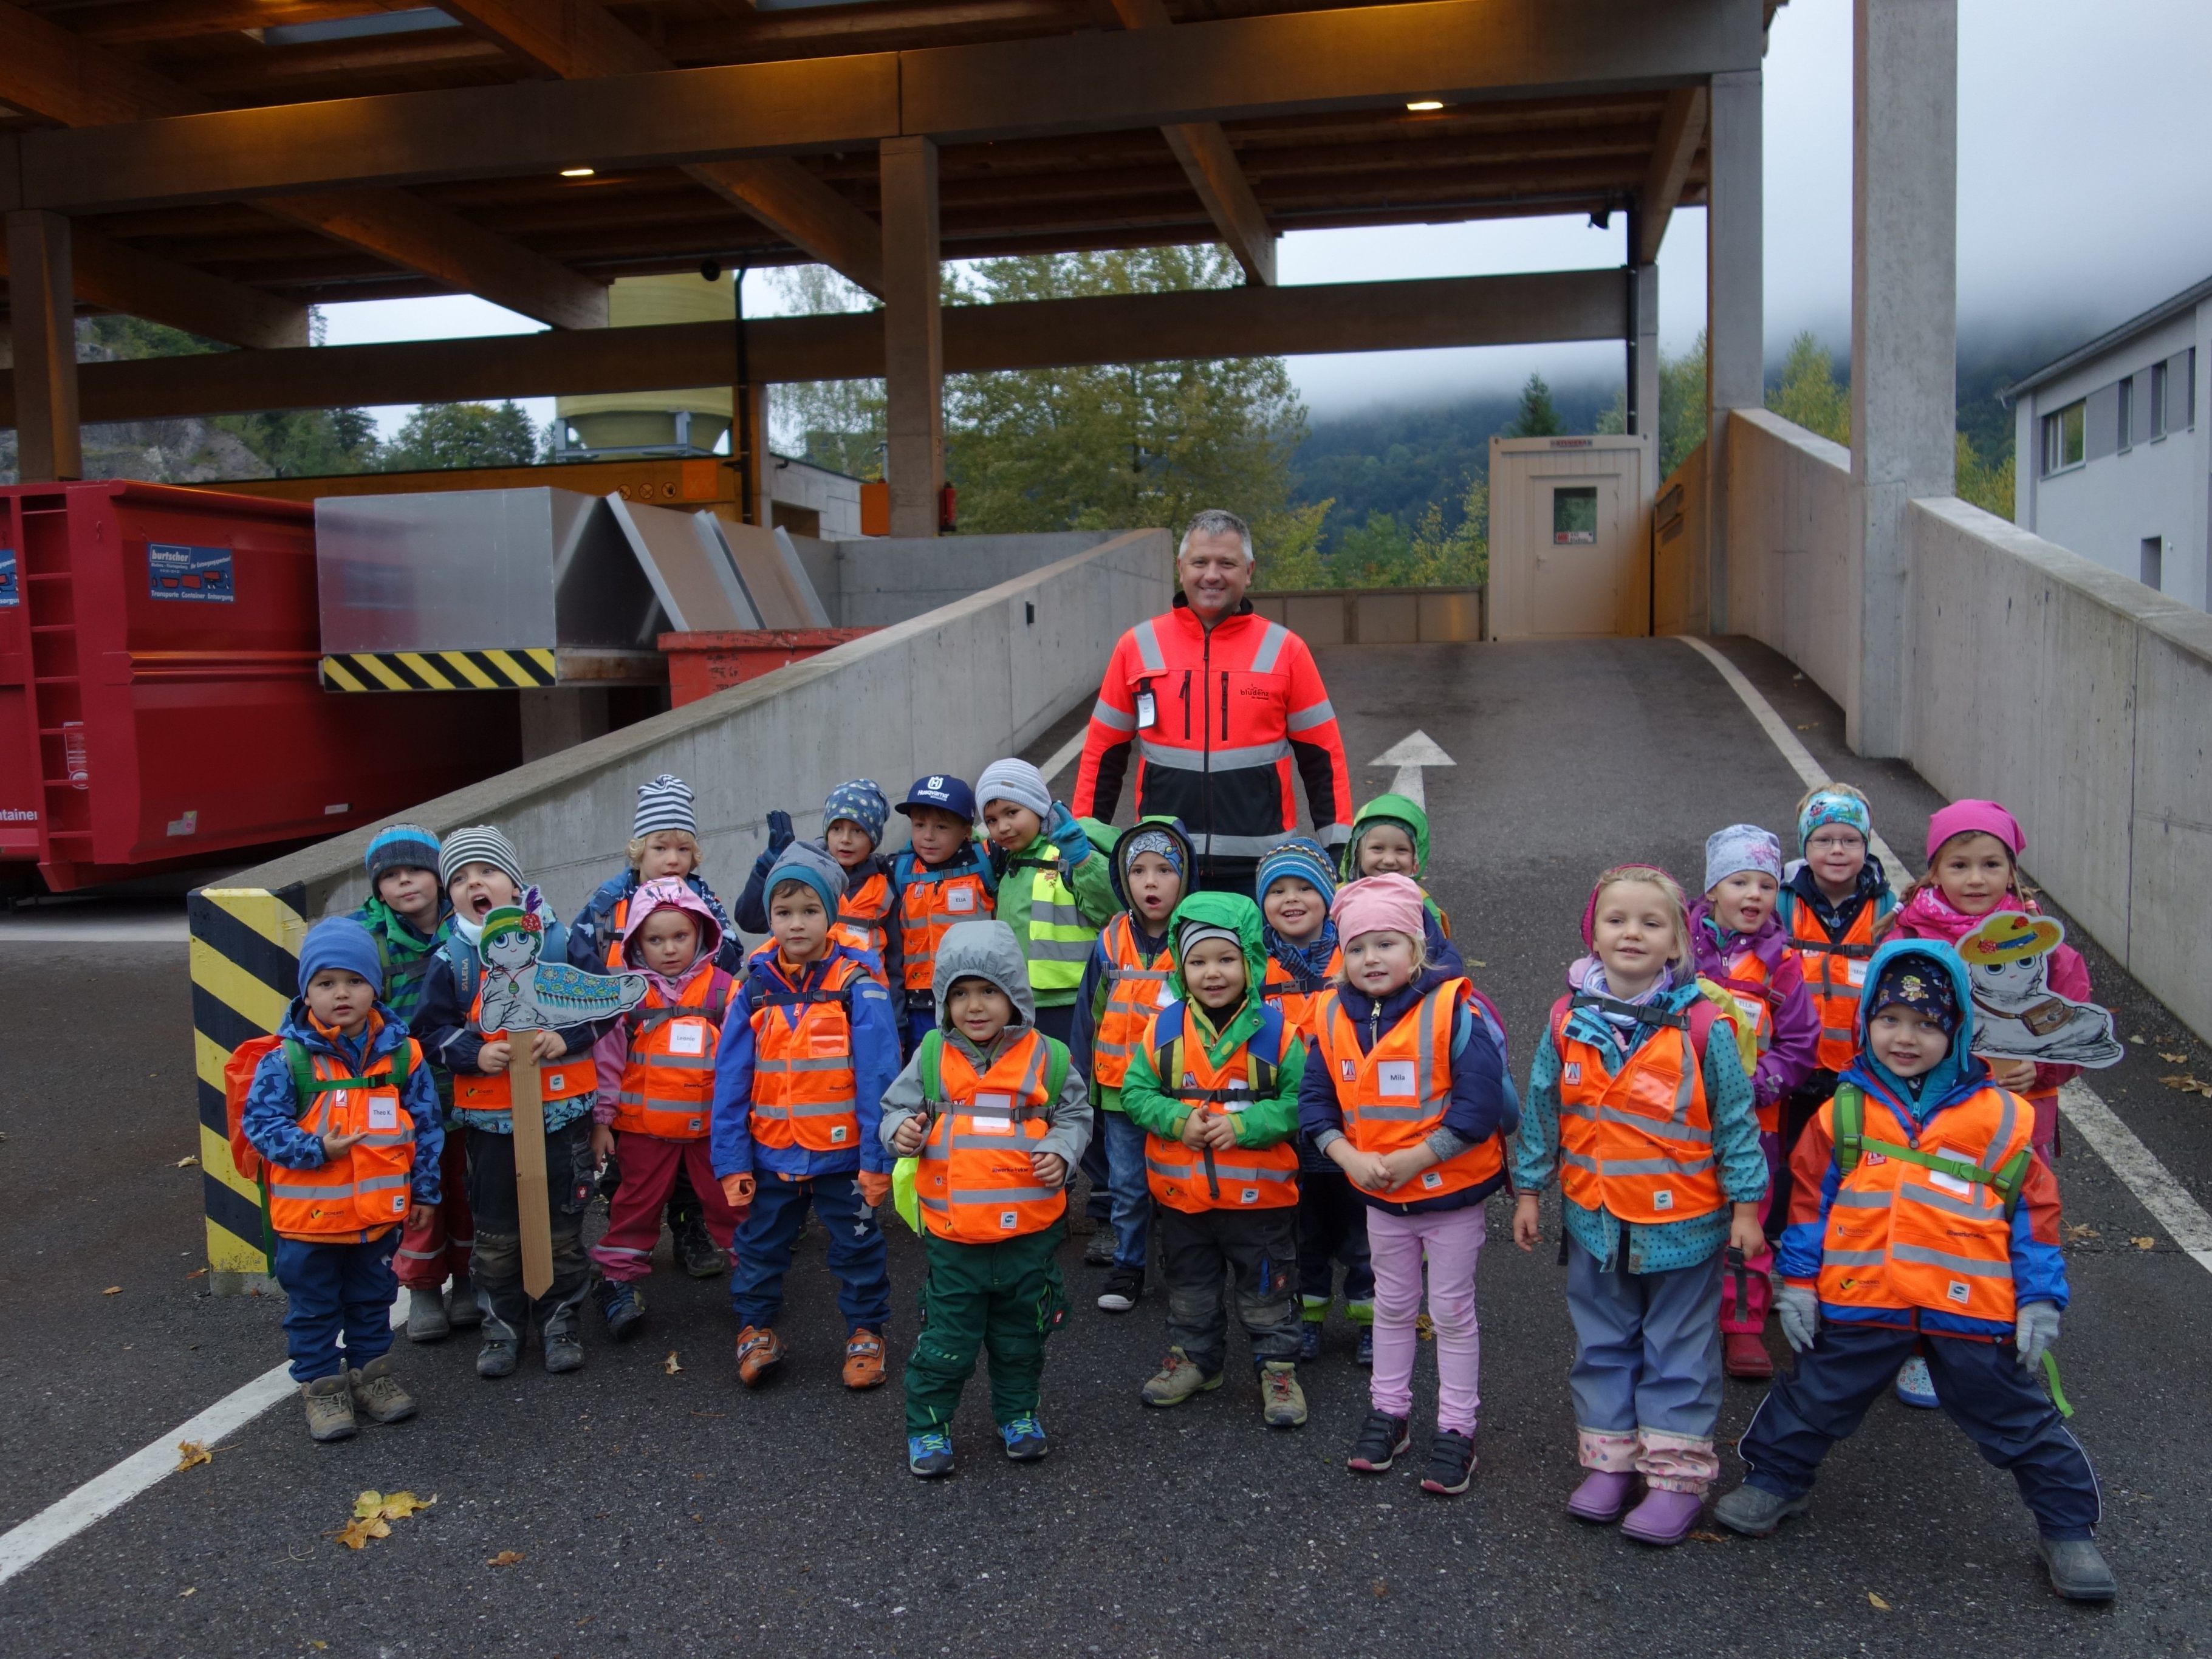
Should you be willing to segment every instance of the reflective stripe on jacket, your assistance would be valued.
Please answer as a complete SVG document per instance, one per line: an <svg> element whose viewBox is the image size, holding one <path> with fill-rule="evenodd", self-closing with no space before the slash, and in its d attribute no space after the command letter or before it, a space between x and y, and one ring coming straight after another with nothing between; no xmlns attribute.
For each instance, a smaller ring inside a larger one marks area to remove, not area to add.
<svg viewBox="0 0 2212 1659"><path fill-rule="evenodd" d="M842 955L833 957L819 987L812 991L790 991L759 973L750 1020L755 1046L750 1107L750 1135L763 1148L798 1146L814 1152L856 1151L860 1144L850 1009L851 986L869 975L859 960ZM790 1018L777 1017L780 1008L796 1011Z"/></svg>
<svg viewBox="0 0 2212 1659"><path fill-rule="evenodd" d="M894 896L888 874L879 867L867 880L846 893L829 931L831 940L873 955L878 967L872 973L879 983L889 983L882 966L888 947L889 936L884 923L894 909Z"/></svg>
<svg viewBox="0 0 2212 1659"><path fill-rule="evenodd" d="M980 868L971 864L933 872L916 865L900 894L900 910L903 939L903 983L910 1007L917 997L927 1003L932 994L935 959L945 932L961 921L992 919L994 902Z"/></svg>
<svg viewBox="0 0 2212 1659"><path fill-rule="evenodd" d="M1206 1152L1148 1132L1146 1147L1146 1184L1158 1202L1187 1213L1291 1206L1298 1202L1297 1137L1293 1136L1265 1148L1233 1147ZM1147 1036L1154 1051L1154 1067L1163 1091L1196 1112L1216 1115L1241 1114L1252 1100L1274 1093L1276 1062L1255 1053L1251 1041L1238 1044L1217 1067L1208 1057L1206 1042L1189 1032L1188 1005L1177 1005L1170 1030L1164 1013ZM1286 1039L1286 1028L1278 1024L1273 1038L1278 1046Z"/></svg>
<svg viewBox="0 0 2212 1659"><path fill-rule="evenodd" d="M1712 1213L1723 1203L1712 1144L1711 1118L1704 1081L1701 1043L1693 1039L1690 1012L1669 1016L1650 1009L1640 1010L1657 1028L1609 1073L1606 1050L1574 1034L1568 1018L1573 999L1562 999L1553 1012L1553 1036L1560 1062L1559 1096L1561 1187L1565 1198L1588 1210L1606 1212L1632 1224L1678 1221Z"/></svg>
<svg viewBox="0 0 2212 1659"><path fill-rule="evenodd" d="M1147 960L1138 946L1132 919L1126 912L1114 917L1098 936L1110 973L1108 999L1091 1042L1093 1086L1120 1088L1138 1046L1146 1041L1154 1017L1167 999L1164 994L1175 964L1172 947L1164 947L1157 956Z"/></svg>
<svg viewBox="0 0 2212 1659"><path fill-rule="evenodd" d="M1813 905L1802 900L1790 906L1791 945L1800 957L1808 991L1814 1002L1820 1027L1816 1063L1824 1069L1839 1073L1852 1062L1856 1052L1856 1021L1869 958L1874 954L1875 904L1863 902L1841 939L1832 940Z"/></svg>
<svg viewBox="0 0 2212 1659"><path fill-rule="evenodd" d="M361 1075L351 1074L335 1054L312 1053L313 1081L299 1121L301 1130L315 1136L365 1133L366 1139L313 1169L267 1165L270 1227L281 1236L327 1241L362 1242L404 1221L410 1205L416 1127L394 1073L394 1053L387 1049ZM408 1070L422 1064L419 1046L407 1038Z"/></svg>
<svg viewBox="0 0 2212 1659"><path fill-rule="evenodd" d="M1070 995L1079 988L1092 945L1100 932L1083 915L1074 891L1063 873L1059 849L1047 842L1010 860L1006 880L1020 880L1024 870L1029 872L1030 902L1027 938L1022 940L1031 989L1036 993Z"/></svg>
<svg viewBox="0 0 2212 1659"><path fill-rule="evenodd" d="M1335 950L1323 977L1310 983L1271 955L1262 989L1263 999L1281 1011L1287 1030L1310 1042L1316 1037L1315 1012L1322 994L1343 972L1343 958L1340 946Z"/></svg>
<svg viewBox="0 0 2212 1659"><path fill-rule="evenodd" d="M735 986L730 975L717 968L696 975L672 1006L655 984L638 1009L628 1016L628 1054L616 1103L615 1129L668 1140L697 1140L707 1136L714 1090L714 1070L721 1024Z"/></svg>
<svg viewBox="0 0 2212 1659"><path fill-rule="evenodd" d="M1451 1055L1455 1018L1462 1001L1471 1001L1471 988L1465 980L1453 978L1431 988L1362 1055L1357 1032L1336 989L1322 994L1313 1014L1316 1059L1327 1066L1342 1111L1345 1134L1357 1150L1386 1155L1419 1146L1442 1124L1451 1097ZM1359 1190L1395 1203L1439 1197L1497 1178L1504 1170L1501 1139L1494 1135L1386 1191Z"/></svg>
<svg viewBox="0 0 2212 1659"><path fill-rule="evenodd" d="M1048 1130L1050 1043L1031 1026L1003 1050L981 1075L961 1047L934 1030L923 1038L923 1076L936 1072L936 1086L926 1107L932 1117L915 1170L916 1197L924 1222L931 1232L954 1243L987 1244L1043 1231L1060 1219L1066 1209L1065 1187L1040 1183L1031 1162L1032 1152Z"/></svg>

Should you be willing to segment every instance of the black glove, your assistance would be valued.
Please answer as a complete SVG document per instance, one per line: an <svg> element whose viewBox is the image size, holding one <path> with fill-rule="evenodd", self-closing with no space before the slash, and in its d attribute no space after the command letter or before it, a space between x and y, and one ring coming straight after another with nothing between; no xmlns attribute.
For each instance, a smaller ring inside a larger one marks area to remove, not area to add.
<svg viewBox="0 0 2212 1659"><path fill-rule="evenodd" d="M766 822L769 831L769 852L771 857L778 857L796 838L789 812L772 809L766 815Z"/></svg>

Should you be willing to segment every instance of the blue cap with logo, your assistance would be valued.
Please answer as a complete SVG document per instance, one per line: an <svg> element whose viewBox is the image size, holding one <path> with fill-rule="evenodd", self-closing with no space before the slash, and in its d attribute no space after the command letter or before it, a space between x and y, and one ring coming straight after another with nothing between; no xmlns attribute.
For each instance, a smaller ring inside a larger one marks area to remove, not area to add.
<svg viewBox="0 0 2212 1659"><path fill-rule="evenodd" d="M915 807L929 807L945 811L972 824L976 816L974 793L966 781L946 775L932 775L917 780L896 810L910 817Z"/></svg>

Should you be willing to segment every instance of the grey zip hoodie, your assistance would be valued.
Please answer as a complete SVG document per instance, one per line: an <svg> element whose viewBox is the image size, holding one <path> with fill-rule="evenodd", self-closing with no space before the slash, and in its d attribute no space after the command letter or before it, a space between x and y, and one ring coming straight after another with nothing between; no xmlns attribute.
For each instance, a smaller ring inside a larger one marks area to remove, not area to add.
<svg viewBox="0 0 2212 1659"><path fill-rule="evenodd" d="M956 1046L981 1072L1035 1021L1035 1007L1023 951L1011 927L998 920L957 923L945 933L935 960L933 990L939 1027L948 1045ZM1013 1003L1016 1016L988 1050L981 1050L951 1027L949 1011L950 992L955 981L981 977L1000 988ZM1048 1131L1029 1151L1057 1154L1067 1162L1071 1177L1091 1136L1093 1115L1082 1075L1072 1064L1059 1097L1045 1107ZM888 1147L899 1126L922 1109L925 1100L919 1048L883 1098L880 1134Z"/></svg>

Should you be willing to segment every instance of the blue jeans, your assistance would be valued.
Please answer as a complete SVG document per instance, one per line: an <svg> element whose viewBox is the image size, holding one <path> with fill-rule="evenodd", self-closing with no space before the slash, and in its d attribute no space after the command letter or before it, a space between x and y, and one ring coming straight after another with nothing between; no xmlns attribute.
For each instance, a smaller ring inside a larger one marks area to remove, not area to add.
<svg viewBox="0 0 2212 1659"><path fill-rule="evenodd" d="M1095 1116L1095 1133L1085 1160L1085 1171L1092 1176L1094 1201L1103 1192L1110 1202L1107 1209L1086 1206L1096 1218L1109 1216L1116 1237L1115 1266L1141 1273L1146 1268L1152 1203L1146 1170L1146 1133L1122 1110L1099 1110ZM1105 1166L1103 1183L1091 1164L1091 1152L1096 1150Z"/></svg>
<svg viewBox="0 0 2212 1659"><path fill-rule="evenodd" d="M854 1174L830 1175L793 1180L759 1170L756 1196L735 1236L738 1262L731 1279L732 1304L741 1325L773 1328L783 1307L783 1282L810 1206L821 1216L828 1234L828 1264L839 1282L839 1306L850 1333L865 1328L882 1334L888 1322L891 1303L885 1242L872 1211L863 1201Z"/></svg>
<svg viewBox="0 0 2212 1659"><path fill-rule="evenodd" d="M392 1340L390 1316L398 1287L392 1261L402 1235L398 1226L368 1243L332 1243L278 1237L276 1246L275 1274L289 1301L283 1322L294 1381L305 1383L364 1366L389 1351Z"/></svg>
<svg viewBox="0 0 2212 1659"><path fill-rule="evenodd" d="M1704 1263L1669 1272L1633 1274L1621 1266L1626 1252L1618 1252L1612 1271L1601 1271L1596 1260L1577 1243L1570 1244L1567 1297L1578 1345L1569 1382L1578 1429L1617 1435L1646 1431L1706 1441L1713 1435L1723 1392L1719 1311L1723 1253L1717 1251Z"/></svg>
<svg viewBox="0 0 2212 1659"><path fill-rule="evenodd" d="M1738 1445L1752 1484L1780 1498L1796 1498L1812 1488L1819 1463L1833 1444L1854 1433L1870 1405L1886 1390L1917 1340L1925 1353L1943 1411L1968 1435L1988 1463L2011 1473L2044 1537L2057 1540L2087 1539L2101 1512L2097 1483L2086 1455L2035 1378L2020 1367L2012 1343L1977 1341L1840 1322L1823 1322L1814 1346L1799 1357L1796 1374L1778 1376Z"/></svg>

